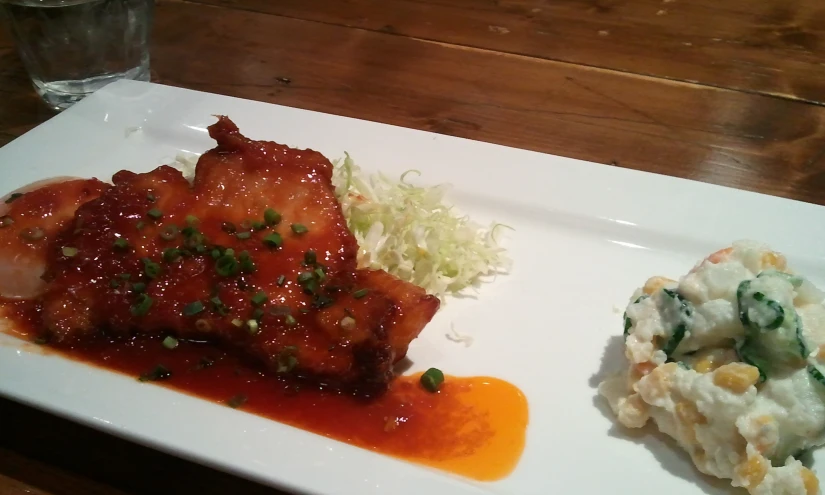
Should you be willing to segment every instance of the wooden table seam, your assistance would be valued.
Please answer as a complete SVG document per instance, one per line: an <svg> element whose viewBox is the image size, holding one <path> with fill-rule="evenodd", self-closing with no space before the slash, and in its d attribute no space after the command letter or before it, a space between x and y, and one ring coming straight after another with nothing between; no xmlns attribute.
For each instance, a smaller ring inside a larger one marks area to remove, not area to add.
<svg viewBox="0 0 825 495"><path fill-rule="evenodd" d="M653 74L630 71L590 64L574 62L556 58L550 58L503 50L494 50L477 46L440 41L436 39L413 36L382 29L374 29L294 16L262 11L258 9L223 5L217 5L197 0L161 0L162 2L191 4L219 9L234 11L239 11L329 26L390 36L395 36L421 42L438 44L447 47L470 50L488 54L521 58L542 62L558 64L624 75L632 77L638 77L693 87L714 89L768 97L783 100L825 107L825 101L821 102L814 100L768 91L761 91L727 86Z"/></svg>

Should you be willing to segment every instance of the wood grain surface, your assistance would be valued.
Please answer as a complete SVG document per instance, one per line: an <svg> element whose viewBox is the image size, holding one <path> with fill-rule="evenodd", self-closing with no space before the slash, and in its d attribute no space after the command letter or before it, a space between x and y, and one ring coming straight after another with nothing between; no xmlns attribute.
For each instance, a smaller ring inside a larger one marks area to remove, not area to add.
<svg viewBox="0 0 825 495"><path fill-rule="evenodd" d="M825 61L822 56L825 45L825 4L815 1L761 0L399 0L395 1L371 0L195 0L199 2L317 21L330 24L541 58L722 87L775 94L821 102L825 101Z"/></svg>
<svg viewBox="0 0 825 495"><path fill-rule="evenodd" d="M707 182L825 205L825 5L819 0L378 0L159 0L152 42L152 77L155 82L376 121ZM279 492L90 429L13 402L0 399L0 495L195 494L275 494ZM53 116L37 98L7 32L0 28L0 146Z"/></svg>

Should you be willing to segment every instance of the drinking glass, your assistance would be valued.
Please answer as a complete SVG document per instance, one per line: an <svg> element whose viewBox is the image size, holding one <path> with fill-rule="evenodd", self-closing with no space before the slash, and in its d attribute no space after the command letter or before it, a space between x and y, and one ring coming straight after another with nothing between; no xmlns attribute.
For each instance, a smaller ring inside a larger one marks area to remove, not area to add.
<svg viewBox="0 0 825 495"><path fill-rule="evenodd" d="M148 45L154 6L153 0L0 0L0 16L5 18L16 43L18 51L37 92L48 105L57 110L64 109L104 86L119 79L149 81L149 52Z"/></svg>

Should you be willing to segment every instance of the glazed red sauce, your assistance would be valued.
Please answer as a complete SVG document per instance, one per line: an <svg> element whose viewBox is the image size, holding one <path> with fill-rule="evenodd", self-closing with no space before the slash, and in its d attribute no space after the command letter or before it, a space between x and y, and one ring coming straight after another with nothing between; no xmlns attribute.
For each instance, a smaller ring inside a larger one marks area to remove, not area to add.
<svg viewBox="0 0 825 495"><path fill-rule="evenodd" d="M322 312L296 311L292 325L279 318L263 318L256 334L234 324L232 318L252 311L250 286L269 294L269 298L293 309L307 307L311 298L295 285L310 250L323 254L322 262L330 269L337 264L355 267L355 240L350 238L347 257L336 249L348 236L331 191L310 188L300 166L289 175L256 154L243 155L253 177L240 183L223 177L236 169L202 160L198 166L200 183L212 177L217 183L202 185L202 194L225 194L233 183L235 195L221 200L222 215L210 214L214 201L197 203L204 211L186 207L195 197L179 173L165 166L143 177L120 171L120 180L144 186L124 186L111 194L104 192L109 186L95 180L57 183L22 195L4 197L0 211L0 328L28 342L47 334L52 343L42 349L137 378L163 366L163 379L143 383L147 386L164 386L370 450L484 481L498 480L512 472L524 448L528 414L526 399L517 387L493 377L448 377L436 393L425 390L416 374L393 379L385 393L350 395L317 384L330 382L329 377L343 377L342 383L384 383L390 378L394 356L400 356L437 309L439 302L416 287L397 287L396 280L381 280L360 271L355 281L373 290L359 297L343 289L333 292L337 299ZM212 261L203 255L165 263L162 273L148 276L140 258L160 259L170 240L159 235L165 221L186 225L185 216L193 212L204 235L251 254L259 268L245 275L244 287L220 283L227 277L205 267ZM229 236L222 225L227 218L239 224L250 215L261 217L264 205L255 203L265 192L274 197L272 206L283 213L283 221L264 228L281 229L284 244L273 251L258 238ZM192 301L203 301L216 288L229 311L197 311L197 318L209 324L205 335L183 308ZM141 293L152 297L151 311L135 315L133 292L115 279L127 273L133 282L146 275ZM289 346L296 350L295 363L312 373L274 375L271 359ZM189 339L229 335L229 340L244 343L244 356L257 358L260 367L249 365L230 350ZM180 340L176 348L166 349L160 340L170 328ZM391 314L393 337L385 339L379 331ZM297 221L311 227L301 235L285 227ZM289 195L271 194L277 184L283 188L291 176ZM91 213L78 206L96 198L98 209ZM125 253L113 254L115 239L126 241ZM356 328L342 328L345 313L352 319ZM311 224L322 218L337 220L335 225ZM46 275L50 292L38 297ZM162 211L146 223L151 206ZM227 153L216 153L212 160L229 160ZM363 370L363 375L347 376L346 370ZM320 198L326 198L326 208L318 212ZM138 330L151 336L129 337ZM273 282L285 273L285 284ZM363 344L356 356L353 344ZM99 305L85 305L91 301L105 301ZM257 184L259 194L247 188ZM97 330L106 327L108 338ZM323 377L309 382L307 376Z"/></svg>
<svg viewBox="0 0 825 495"><path fill-rule="evenodd" d="M62 355L137 378L161 364L172 373L166 380L147 382L146 386L163 386L271 419L357 446L413 462L430 466L481 481L493 481L505 477L514 469L523 451L528 417L527 401L519 389L508 382L490 377L447 377L437 393L429 393L419 383L419 375L401 376L392 383L388 392L375 399L358 398L292 382L257 371L247 366L236 357L212 345L182 341L174 350L165 349L157 337L138 337L128 340L94 342L71 348L44 347ZM0 302L0 307L13 324L12 335L31 341L35 334L33 322L38 321L36 305L30 302Z"/></svg>

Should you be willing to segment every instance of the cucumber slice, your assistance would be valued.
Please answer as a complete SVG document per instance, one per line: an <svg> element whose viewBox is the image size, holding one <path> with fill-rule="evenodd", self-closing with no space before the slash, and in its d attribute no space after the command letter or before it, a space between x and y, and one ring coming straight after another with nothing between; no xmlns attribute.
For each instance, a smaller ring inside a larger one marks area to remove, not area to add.
<svg viewBox="0 0 825 495"><path fill-rule="evenodd" d="M665 289L661 289L668 301L672 301L675 306L678 313L678 321L673 329L671 337L665 344L662 349L669 361L676 351L679 345L686 335L688 327L691 322L694 311L694 307L691 303L675 290Z"/></svg>
<svg viewBox="0 0 825 495"><path fill-rule="evenodd" d="M754 301L760 304L760 312L755 321L753 317L749 317L758 326L767 330L776 330L781 326L785 319L785 312L783 307L776 301L768 298L761 292L754 292L752 296Z"/></svg>
<svg viewBox="0 0 825 495"><path fill-rule="evenodd" d="M805 281L802 277L783 272L776 270L766 270L757 274L757 278L770 277L778 277L782 278L790 283L794 288L798 288Z"/></svg>
<svg viewBox="0 0 825 495"><path fill-rule="evenodd" d="M769 375L773 367L799 363L803 359L807 357L808 351L802 336L801 320L793 307L786 308L777 301L768 297L764 291L756 290L759 286L752 280L744 280L737 289L737 301L740 320L745 329L745 337L741 348L745 358L749 359L760 369L760 373Z"/></svg>
<svg viewBox="0 0 825 495"><path fill-rule="evenodd" d="M759 372L759 382L762 383L766 381L769 367L769 362L765 357L766 351L756 339L747 339L747 338L736 346L736 351L740 361L753 366L757 368Z"/></svg>
<svg viewBox="0 0 825 495"><path fill-rule="evenodd" d="M816 381L823 386L825 386L825 369L822 368L821 365L817 365L809 363L807 367L807 371L812 378Z"/></svg>

